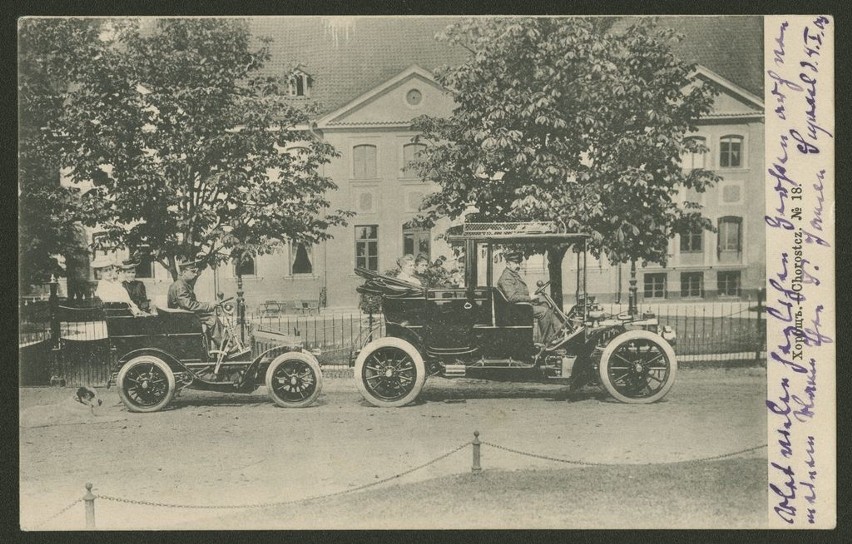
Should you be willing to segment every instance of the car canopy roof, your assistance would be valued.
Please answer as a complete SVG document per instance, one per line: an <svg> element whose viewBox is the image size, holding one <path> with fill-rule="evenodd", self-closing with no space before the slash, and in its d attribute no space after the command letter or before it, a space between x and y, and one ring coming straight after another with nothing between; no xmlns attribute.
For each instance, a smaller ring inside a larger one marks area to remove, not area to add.
<svg viewBox="0 0 852 544"><path fill-rule="evenodd" d="M572 244L585 241L591 237L587 233L567 233L559 232L555 224L546 222L494 222L492 223L467 223L449 228L445 238L448 243L461 243L468 241L508 244L560 244L567 243Z"/></svg>

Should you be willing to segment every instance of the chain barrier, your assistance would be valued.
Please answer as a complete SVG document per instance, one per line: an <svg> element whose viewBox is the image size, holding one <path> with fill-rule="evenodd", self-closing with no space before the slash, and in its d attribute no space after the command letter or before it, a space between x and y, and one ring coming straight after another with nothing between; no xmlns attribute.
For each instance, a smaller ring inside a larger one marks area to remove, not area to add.
<svg viewBox="0 0 852 544"><path fill-rule="evenodd" d="M625 466L625 463L613 463L582 461L553 457L515 449L485 441L479 441L479 433L475 432L474 441L463 443L449 451L424 463L388 477L351 488L329 493L297 499L238 505L191 505L132 499L101 494L95 497L91 495L91 484L87 484L88 493L86 500L90 499L93 507L95 498L118 503L146 506L182 509L217 510L259 509L301 503L340 496L365 490L405 476L434 464L472 445L474 452L474 464L472 469L475 474L482 470L479 464L479 446L484 445L500 450L533 458L580 466ZM766 448L765 444L732 452L678 462L704 462L732 457ZM52 516L35 525L36 530L59 517L85 499L77 499ZM637 463L638 466L646 466L673 463L669 462L657 462Z"/></svg>
<svg viewBox="0 0 852 544"><path fill-rule="evenodd" d="M568 464L584 466L623 466L625 463L579 461L552 457L523 451L510 448L482 440L481 444L513 453L534 458ZM716 460L735 456L766 448L766 444L724 454L676 462L702 462ZM637 466L644 466L673 463L670 460L663 462L658 462L636 463Z"/></svg>
<svg viewBox="0 0 852 544"><path fill-rule="evenodd" d="M228 510L243 509L264 508L306 502L338 496L355 492L370 488L407 475L436 463L463 449L472 443L466 442L452 450L425 463L389 477L353 488L305 498L271 502L240 505L187 505L130 499L99 494L97 498L109 501L129 504L160 507L190 509Z"/></svg>
<svg viewBox="0 0 852 544"><path fill-rule="evenodd" d="M56 519L69 510L74 506L79 503L83 501L83 499L76 499L71 503L55 514L44 520L35 525L34 528L36 531L48 523Z"/></svg>

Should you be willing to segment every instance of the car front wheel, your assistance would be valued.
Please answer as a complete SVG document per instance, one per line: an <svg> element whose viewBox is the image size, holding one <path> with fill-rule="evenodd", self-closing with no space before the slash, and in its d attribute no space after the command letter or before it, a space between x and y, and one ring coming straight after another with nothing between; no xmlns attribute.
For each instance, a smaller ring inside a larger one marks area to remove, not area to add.
<svg viewBox="0 0 852 544"><path fill-rule="evenodd" d="M425 366L421 355L413 345L402 339L390 337L384 337L371 342L362 349L356 360L354 372L357 387L365 399L372 404L379 407L401 407L415 400L422 390L425 380Z"/></svg>
<svg viewBox="0 0 852 544"><path fill-rule="evenodd" d="M316 400L322 390L322 374L318 362L311 355L301 352L289 352L279 356L271 362L267 370L265 382L269 396L278 406L296 408L309 406Z"/></svg>
<svg viewBox="0 0 852 544"><path fill-rule="evenodd" d="M624 403L641 404L656 402L665 396L673 385L677 369L677 361L671 345L661 337L648 331L640 330L632 330L616 336L608 343L601 356L599 364L599 375L601 383L614 398Z"/></svg>

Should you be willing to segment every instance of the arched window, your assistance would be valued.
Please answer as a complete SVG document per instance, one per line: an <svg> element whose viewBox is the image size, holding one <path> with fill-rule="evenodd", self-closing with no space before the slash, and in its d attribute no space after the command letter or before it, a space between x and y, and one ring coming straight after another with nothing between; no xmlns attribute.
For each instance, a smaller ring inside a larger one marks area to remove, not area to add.
<svg viewBox="0 0 852 544"><path fill-rule="evenodd" d="M411 163L417 159L417 154L427 147L423 144L411 143L403 146L403 158L402 177L409 178L417 177L418 173L416 169L412 168Z"/></svg>
<svg viewBox="0 0 852 544"><path fill-rule="evenodd" d="M296 70L288 77L288 91L290 96L297 97L305 97L309 96L309 92L310 76L300 70Z"/></svg>
<svg viewBox="0 0 852 544"><path fill-rule="evenodd" d="M252 276L256 275L256 265L255 260L253 257L246 255L240 259L239 263L235 263L235 267L234 272L235 276Z"/></svg>
<svg viewBox="0 0 852 544"><path fill-rule="evenodd" d="M743 166L743 137L736 135L725 135L720 140L719 168L739 168Z"/></svg>
<svg viewBox="0 0 852 544"><path fill-rule="evenodd" d="M375 145L364 144L353 147L353 177L356 179L373 179L377 178L377 170L376 159L377 149Z"/></svg>

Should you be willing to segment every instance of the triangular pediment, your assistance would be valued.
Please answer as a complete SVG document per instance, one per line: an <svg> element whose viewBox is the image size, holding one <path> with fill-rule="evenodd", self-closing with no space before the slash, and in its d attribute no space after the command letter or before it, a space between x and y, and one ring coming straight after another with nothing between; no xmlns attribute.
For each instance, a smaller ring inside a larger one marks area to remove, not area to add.
<svg viewBox="0 0 852 544"><path fill-rule="evenodd" d="M321 129L329 129L337 127L407 125L413 118L426 114L437 116L449 116L455 103L428 71L414 65L318 120L316 125Z"/></svg>

